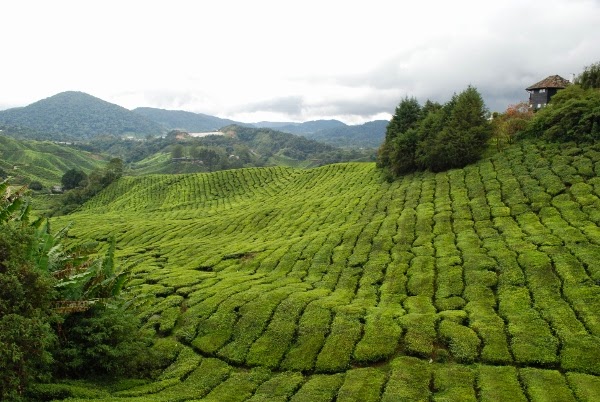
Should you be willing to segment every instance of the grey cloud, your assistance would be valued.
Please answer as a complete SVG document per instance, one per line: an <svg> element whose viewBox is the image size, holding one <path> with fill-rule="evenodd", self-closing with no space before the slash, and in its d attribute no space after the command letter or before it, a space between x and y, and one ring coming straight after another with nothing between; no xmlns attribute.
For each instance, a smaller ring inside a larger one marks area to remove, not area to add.
<svg viewBox="0 0 600 402"><path fill-rule="evenodd" d="M284 113L293 116L301 116L305 106L305 101L303 96L287 96L285 97L279 97L260 101L241 106L237 112L275 112Z"/></svg>
<svg viewBox="0 0 600 402"><path fill-rule="evenodd" d="M316 76L309 78L314 82L335 82L341 86L357 88L367 86L375 93L379 90L394 90L399 94L396 103L404 96L415 96L422 102L429 99L444 103L456 92L460 92L469 85L477 86L490 110L502 111L510 104L527 99L526 87L550 75L557 74L569 79L572 73L577 74L587 65L596 61L600 52L600 42L596 35L590 35L590 26L600 23L600 15L597 4L593 4L586 16L578 19L570 19L564 10L554 9L550 6L541 10L534 4L527 3L516 8L505 9L484 24L485 29L478 35L461 36L459 30L433 37L391 54L387 60L374 67L371 71L359 75ZM340 100L340 108L346 102ZM584 1L586 7L591 4Z"/></svg>

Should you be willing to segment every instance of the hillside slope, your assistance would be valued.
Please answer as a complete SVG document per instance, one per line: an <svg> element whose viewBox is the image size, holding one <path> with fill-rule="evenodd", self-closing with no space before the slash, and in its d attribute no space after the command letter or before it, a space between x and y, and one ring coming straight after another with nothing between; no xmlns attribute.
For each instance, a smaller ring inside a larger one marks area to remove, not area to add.
<svg viewBox="0 0 600 402"><path fill-rule="evenodd" d="M216 131L225 126L233 124L243 124L232 120L219 118L205 114L174 110L168 110L146 107L137 107L133 112L157 123L169 130L174 129L184 130L190 132L205 132Z"/></svg>
<svg viewBox="0 0 600 402"><path fill-rule="evenodd" d="M159 348L170 347L176 357L156 382L115 392L97 385L83 393L66 385L56 385L68 394L101 400L206 400L377 401L491 401L592 400L600 391L600 149L523 142L467 168L439 173L417 173L388 184L373 164L336 164L308 170L285 168L244 169L204 174L123 178L86 204L80 212L54 221L54 226L73 220L72 234L82 241L116 236L121 259L136 262L132 282L136 292L155 296L140 314L147 327L156 330Z"/></svg>
<svg viewBox="0 0 600 402"><path fill-rule="evenodd" d="M76 168L86 172L103 167L106 163L103 158L98 155L83 151L77 150L67 146L50 142L45 142L25 140L20 141L15 139L0 135L0 169L6 174L0 174L14 177L10 180L15 184L22 184L33 181L38 181L45 186L59 185L63 174L69 169Z"/></svg>
<svg viewBox="0 0 600 402"><path fill-rule="evenodd" d="M126 134L139 136L152 135L157 135L165 131L160 125L142 116L120 106L105 101L82 92L66 91L36 102L24 107L0 111L0 125L24 127L42 134L49 138L49 134L65 135L78 140L85 140L102 134L122 135Z"/></svg>
<svg viewBox="0 0 600 402"><path fill-rule="evenodd" d="M346 148L377 148L383 143L387 126L390 121L382 120L376 120L359 125L347 126L324 129L308 134L302 134L308 138L331 145Z"/></svg>

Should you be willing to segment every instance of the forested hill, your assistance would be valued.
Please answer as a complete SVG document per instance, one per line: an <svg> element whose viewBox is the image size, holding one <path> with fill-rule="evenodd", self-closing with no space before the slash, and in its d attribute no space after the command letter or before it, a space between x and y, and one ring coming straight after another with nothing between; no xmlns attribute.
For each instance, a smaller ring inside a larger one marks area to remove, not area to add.
<svg viewBox="0 0 600 402"><path fill-rule="evenodd" d="M253 126L265 128L273 128L285 132L293 134L302 135L314 133L322 130L334 128L347 127L347 125L340 121L331 119L333 120L317 120L300 123L284 122L276 122L272 123L268 122L255 123Z"/></svg>
<svg viewBox="0 0 600 402"><path fill-rule="evenodd" d="M143 136L150 135L158 135L166 131L162 126L146 118L127 109L82 92L68 91L41 100L24 107L10 109L0 112L0 125L11 127L22 127L37 133L37 137L44 137L51 139L70 137L77 140L86 140L102 134Z"/></svg>
<svg viewBox="0 0 600 402"><path fill-rule="evenodd" d="M254 126L272 128L284 132L303 136L307 138L335 146L345 148L378 148L381 144L385 136L386 128L389 122L385 120L378 120L369 122L359 125L349 125L337 120L318 120L301 123L271 123L267 122L255 123Z"/></svg>
<svg viewBox="0 0 600 402"><path fill-rule="evenodd" d="M386 128L389 123L387 120L377 120L358 125L347 125L320 130L313 133L303 135L308 138L331 145L344 148L378 148L382 143L385 137Z"/></svg>
<svg viewBox="0 0 600 402"><path fill-rule="evenodd" d="M169 110L147 107L137 107L133 112L157 123L169 130L176 129L192 132L205 132L216 131L221 128L228 125L235 124L243 125L243 123L236 122L232 120L219 118L215 116L178 110Z"/></svg>

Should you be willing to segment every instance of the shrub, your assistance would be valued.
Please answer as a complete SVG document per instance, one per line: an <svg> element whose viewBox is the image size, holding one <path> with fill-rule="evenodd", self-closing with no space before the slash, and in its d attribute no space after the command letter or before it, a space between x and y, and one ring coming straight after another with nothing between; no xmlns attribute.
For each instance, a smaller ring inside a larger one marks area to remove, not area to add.
<svg viewBox="0 0 600 402"><path fill-rule="evenodd" d="M471 362L475 360L479 353L478 349L479 349L481 342L476 333L469 328L451 321L446 320L442 320L439 326L439 331L440 335L448 344L451 353L458 361L465 362Z"/></svg>
<svg viewBox="0 0 600 402"><path fill-rule="evenodd" d="M139 332L139 322L133 314L120 309L99 306L80 313L74 313L68 316L58 328L61 335L61 341L59 347L53 352L56 359L55 371L58 376L82 377L104 375L118 376L147 373L153 364L155 353L149 347L150 339Z"/></svg>
<svg viewBox="0 0 600 402"><path fill-rule="evenodd" d="M0 400L21 400L24 391L30 382L47 377L52 358L48 350L55 340L55 336L50 326L51 318L50 303L53 293L52 282L32 265L27 257L28 247L33 240L30 232L23 229L15 223L0 225L0 365Z"/></svg>

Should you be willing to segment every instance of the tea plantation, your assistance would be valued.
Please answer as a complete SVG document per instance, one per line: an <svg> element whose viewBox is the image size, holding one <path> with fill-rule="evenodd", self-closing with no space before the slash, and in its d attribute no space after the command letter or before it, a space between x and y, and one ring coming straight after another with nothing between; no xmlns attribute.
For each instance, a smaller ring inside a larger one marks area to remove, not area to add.
<svg viewBox="0 0 600 402"><path fill-rule="evenodd" d="M594 401L600 396L600 146L556 145L526 141L463 169L439 173L415 173L388 184L372 163L350 163L305 170L278 167L245 169L202 174L125 177L108 187L75 214L54 220L54 228L73 220L72 241L103 240L115 234L122 264L135 264L130 284L136 293L152 295L140 312L145 325L157 333L154 347L169 351L174 360L155 382L125 381L118 386L74 382L44 386L59 399L109 401L362 401Z"/></svg>
<svg viewBox="0 0 600 402"><path fill-rule="evenodd" d="M17 140L0 134L0 170L5 172L7 176L13 176L14 184L23 184L33 181L39 181L43 186L48 187L61 184L61 178L67 170L74 168L87 172L104 167L107 163L104 157L48 141Z"/></svg>

